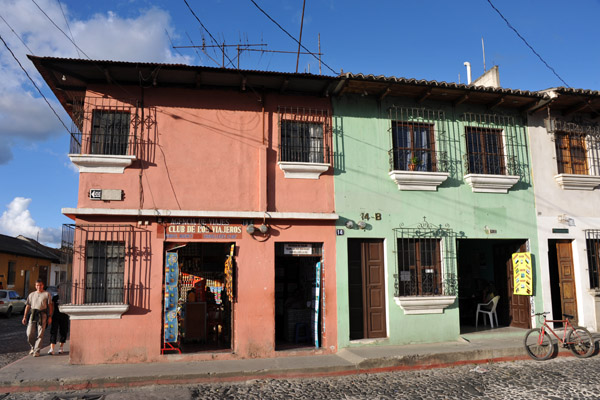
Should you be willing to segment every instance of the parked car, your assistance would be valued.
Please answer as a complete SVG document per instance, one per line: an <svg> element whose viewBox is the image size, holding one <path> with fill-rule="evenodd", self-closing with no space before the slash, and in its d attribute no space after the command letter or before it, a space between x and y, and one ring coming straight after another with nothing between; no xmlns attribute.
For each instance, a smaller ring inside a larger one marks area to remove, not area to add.
<svg viewBox="0 0 600 400"><path fill-rule="evenodd" d="M22 313L24 312L26 300L20 297L18 293L12 290L0 290L0 313L5 315L8 319L12 313Z"/></svg>

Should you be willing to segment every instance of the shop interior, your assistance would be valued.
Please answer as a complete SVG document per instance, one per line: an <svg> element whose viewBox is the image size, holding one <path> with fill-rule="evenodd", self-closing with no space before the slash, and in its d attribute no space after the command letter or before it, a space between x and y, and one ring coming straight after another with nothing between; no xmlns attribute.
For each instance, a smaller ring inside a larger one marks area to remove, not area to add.
<svg viewBox="0 0 600 400"><path fill-rule="evenodd" d="M519 251L519 247L523 244L523 240L497 240L459 239L457 243L458 251L458 272L460 323L461 333L467 333L491 328L488 314L479 313L478 326L476 330L477 305L489 303L494 297L499 296L495 312L499 327L511 326L510 308L509 299L512 286L509 280L513 280L511 255ZM491 311L491 307L481 306L482 310Z"/></svg>
<svg viewBox="0 0 600 400"><path fill-rule="evenodd" d="M321 343L321 321L322 309L320 285L322 271L317 269L317 263L321 260L320 251L320 245L311 245L309 254L288 254L293 251L285 251L285 244L279 243L276 246L275 277L275 351L309 347L314 348L316 343ZM317 326L315 334L315 318Z"/></svg>
<svg viewBox="0 0 600 400"><path fill-rule="evenodd" d="M232 243L188 243L182 246L178 244L170 244L178 254L178 284L177 289L178 295L177 316L179 337L177 342L182 353L227 350L231 349L231 332L232 310L230 298L225 288L226 282L226 272L225 263L230 253Z"/></svg>

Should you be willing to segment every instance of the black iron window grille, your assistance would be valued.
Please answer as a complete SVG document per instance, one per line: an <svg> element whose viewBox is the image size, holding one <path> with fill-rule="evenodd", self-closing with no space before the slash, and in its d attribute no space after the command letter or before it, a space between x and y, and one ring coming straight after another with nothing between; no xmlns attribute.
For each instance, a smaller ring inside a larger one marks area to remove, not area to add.
<svg viewBox="0 0 600 400"><path fill-rule="evenodd" d="M397 106L392 106L389 110L391 140L392 148L389 152L390 162L390 170L402 171L445 172L449 170L447 151L436 150L436 138L438 143L448 145L446 134L446 123L444 111L426 108L416 108Z"/></svg>
<svg viewBox="0 0 600 400"><path fill-rule="evenodd" d="M152 107L141 107L136 100L126 101L103 97L88 97L83 100L74 102L71 113L72 119L71 133L70 154L116 155L114 156L132 155L150 160L153 156L153 145L156 141L156 110Z"/></svg>
<svg viewBox="0 0 600 400"><path fill-rule="evenodd" d="M330 164L331 134L331 119L328 110L318 110L306 108L292 107L278 107L279 122L279 161L286 162L321 163Z"/></svg>
<svg viewBox="0 0 600 400"><path fill-rule="evenodd" d="M520 175L521 181L528 183L530 179L529 166L529 157L527 145L528 141L525 129L522 123L518 123L517 117L509 115L493 114L465 113L462 117L465 127L464 131L466 150L464 157L464 162L467 173L478 174L507 175Z"/></svg>
<svg viewBox="0 0 600 400"><path fill-rule="evenodd" d="M149 297L150 243L150 232L142 228L137 228L131 225L64 225L63 230L63 248L66 260L71 263L67 269L72 272L69 281L59 287L59 294L63 304L129 304L144 308L149 308Z"/></svg>
<svg viewBox="0 0 600 400"><path fill-rule="evenodd" d="M600 230L585 230L586 240L586 249L588 257L588 267L590 283L590 289L600 289Z"/></svg>
<svg viewBox="0 0 600 400"><path fill-rule="evenodd" d="M104 155L127 155L128 143L130 131L130 112L99 110L93 110L90 153Z"/></svg>
<svg viewBox="0 0 600 400"><path fill-rule="evenodd" d="M468 164L468 173L481 174L504 175L506 174L504 153L503 148L502 131L497 129L466 127L466 137Z"/></svg>
<svg viewBox="0 0 600 400"><path fill-rule="evenodd" d="M456 257L455 246L457 234L447 226L438 226L430 224L425 220L414 228L401 227L394 229L396 238L395 248L397 264L397 272L395 276L395 297L412 296L429 296L456 295L458 288L455 270Z"/></svg>

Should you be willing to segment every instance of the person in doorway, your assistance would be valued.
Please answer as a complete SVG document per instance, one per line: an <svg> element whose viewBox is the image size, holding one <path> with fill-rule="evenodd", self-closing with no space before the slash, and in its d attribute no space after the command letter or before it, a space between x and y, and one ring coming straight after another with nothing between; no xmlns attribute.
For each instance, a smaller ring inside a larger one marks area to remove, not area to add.
<svg viewBox="0 0 600 400"><path fill-rule="evenodd" d="M59 296L57 295L52 296L53 310L51 328L51 335L50 339L51 343L51 347L48 354L52 355L55 354L55 348L57 341L57 337L60 333L60 346L58 350L58 354L62 354L64 351L64 346L67 337L69 325L69 316L59 310Z"/></svg>
<svg viewBox="0 0 600 400"><path fill-rule="evenodd" d="M50 323L52 319L51 316L53 312L53 305L50 298L50 294L44 290L44 284L42 280L38 279L35 284L36 290L28 295L22 323L27 326L27 335L28 341L31 347L30 353L35 357L40 357L40 348L47 323ZM29 320L27 320L27 316L30 311Z"/></svg>
<svg viewBox="0 0 600 400"><path fill-rule="evenodd" d="M493 283L489 282L485 287L483 291L482 302L487 303L493 299L493 298L497 295L495 294L496 290L493 284Z"/></svg>

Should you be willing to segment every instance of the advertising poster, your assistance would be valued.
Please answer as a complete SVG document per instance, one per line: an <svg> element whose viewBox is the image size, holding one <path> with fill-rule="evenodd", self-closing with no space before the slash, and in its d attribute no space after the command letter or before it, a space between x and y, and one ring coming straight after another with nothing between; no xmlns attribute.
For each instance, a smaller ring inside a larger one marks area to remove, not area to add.
<svg viewBox="0 0 600 400"><path fill-rule="evenodd" d="M178 254L174 252L166 252L165 282L164 320L164 342L167 343L177 342L178 338L178 323L177 316L178 294L178 277L179 273L178 268Z"/></svg>
<svg viewBox="0 0 600 400"><path fill-rule="evenodd" d="M520 253L512 253L512 259L514 278L514 295L526 295L530 296L533 294L532 287L533 272L532 270L531 253L527 252Z"/></svg>

